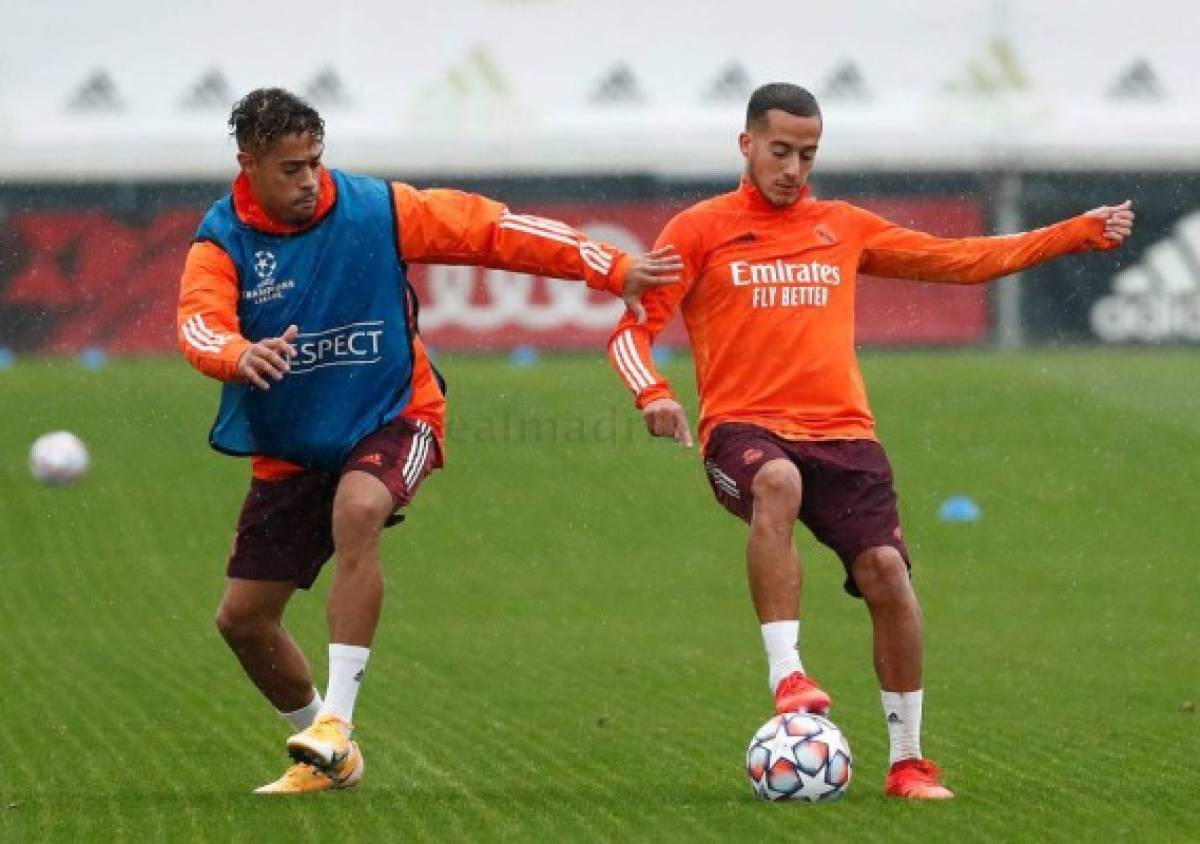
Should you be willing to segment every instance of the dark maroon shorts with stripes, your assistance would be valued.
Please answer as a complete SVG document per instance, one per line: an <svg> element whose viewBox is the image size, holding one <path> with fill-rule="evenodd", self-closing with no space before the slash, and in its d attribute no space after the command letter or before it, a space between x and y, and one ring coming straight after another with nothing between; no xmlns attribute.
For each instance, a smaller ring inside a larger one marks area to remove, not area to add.
<svg viewBox="0 0 1200 844"><path fill-rule="evenodd" d="M895 548L911 569L910 559L901 531L892 470L882 445L874 440L797 441L785 439L761 427L743 423L723 423L712 431L705 452L705 469L716 499L730 512L749 523L753 510L752 482L762 465L774 459L788 459L800 471L802 488L801 504L797 517L817 539L837 553L846 571L845 590L854 597L861 597L850 571L856 557L871 547L888 546Z"/></svg>
<svg viewBox="0 0 1200 844"><path fill-rule="evenodd" d="M423 480L441 464L441 453L432 430L426 423L400 417L357 443L340 472L310 470L276 481L253 479L240 514L227 571L228 577L264 581L289 581L303 589L309 589L334 550L332 523L333 500L341 476L350 471L363 471L380 479L391 493L397 511L409 504ZM403 520L397 512L388 521L389 526Z"/></svg>

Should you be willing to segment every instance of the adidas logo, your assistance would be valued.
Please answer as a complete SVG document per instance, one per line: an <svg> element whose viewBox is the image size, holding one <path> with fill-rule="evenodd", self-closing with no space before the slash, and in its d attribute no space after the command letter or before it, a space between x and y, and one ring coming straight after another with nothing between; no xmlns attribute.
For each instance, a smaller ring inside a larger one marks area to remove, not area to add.
<svg viewBox="0 0 1200 844"><path fill-rule="evenodd" d="M946 85L951 92L977 96L1019 91L1029 88L1030 84L1013 44L1007 39L1000 38L988 41L980 52L972 58L959 76Z"/></svg>
<svg viewBox="0 0 1200 844"><path fill-rule="evenodd" d="M306 98L321 105L343 105L350 102L350 98L342 80L333 67L325 67L318 72L304 89Z"/></svg>
<svg viewBox="0 0 1200 844"><path fill-rule="evenodd" d="M902 720L896 712L889 712L887 719L888 724L901 724L904 722Z"/></svg>
<svg viewBox="0 0 1200 844"><path fill-rule="evenodd" d="M222 73L215 68L207 72L193 84L182 100L182 106L187 109L227 109L237 98L232 93L228 82Z"/></svg>
<svg viewBox="0 0 1200 844"><path fill-rule="evenodd" d="M1166 89L1151 64L1143 59L1139 59L1127 68L1112 84L1108 90L1108 96L1113 99L1138 100L1152 100L1161 99L1166 96Z"/></svg>
<svg viewBox="0 0 1200 844"><path fill-rule="evenodd" d="M1110 294L1093 303L1090 314L1090 325L1095 336L1109 343L1136 342L1152 343L1179 340L1200 341L1200 209L1180 219L1171 233L1146 249L1138 264L1123 270L1113 277Z"/></svg>
<svg viewBox="0 0 1200 844"><path fill-rule="evenodd" d="M719 102L744 102L752 92L754 86L752 80L742 64L736 62L729 65L714 78L704 95L705 100Z"/></svg>
<svg viewBox="0 0 1200 844"><path fill-rule="evenodd" d="M638 80L627 64L618 64L609 71L597 85L589 97L590 102L600 104L629 103L636 103L645 99L645 95Z"/></svg>
<svg viewBox="0 0 1200 844"><path fill-rule="evenodd" d="M514 88L490 49L482 44L475 44L462 56L442 69L441 74L416 94L409 103L413 118L439 125L460 125L465 121L475 125L524 125L526 115L514 96ZM313 80L313 86L322 83L319 78ZM323 84L323 88L331 88L332 84Z"/></svg>
<svg viewBox="0 0 1200 844"><path fill-rule="evenodd" d="M863 101L871 99L870 91L858 66L853 61L846 61L837 67L825 80L819 91L823 99L844 100L856 100Z"/></svg>
<svg viewBox="0 0 1200 844"><path fill-rule="evenodd" d="M114 81L107 71L99 69L87 78L74 93L66 105L69 110L88 112L117 112L123 110L124 102Z"/></svg>
<svg viewBox="0 0 1200 844"><path fill-rule="evenodd" d="M365 674L365 668L358 670L354 676L355 683L356 682L362 683L361 682Z"/></svg>

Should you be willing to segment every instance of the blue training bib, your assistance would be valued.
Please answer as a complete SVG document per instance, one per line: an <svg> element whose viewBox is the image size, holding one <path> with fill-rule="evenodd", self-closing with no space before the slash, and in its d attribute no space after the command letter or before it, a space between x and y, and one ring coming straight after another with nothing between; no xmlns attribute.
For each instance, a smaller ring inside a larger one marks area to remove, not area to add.
<svg viewBox="0 0 1200 844"><path fill-rule="evenodd" d="M210 438L212 447L227 454L268 456L331 471L339 470L355 444L399 415L411 398L414 332L409 305L411 291L399 247L393 199L389 186L380 180L330 171L337 190L335 205L315 227L290 236L261 232L238 219L231 195L213 204L201 224L196 239L215 242L230 256L238 271L240 295L238 310L241 333L252 342L279 335L292 323L300 328L291 372L265 392L246 383L226 383Z"/></svg>

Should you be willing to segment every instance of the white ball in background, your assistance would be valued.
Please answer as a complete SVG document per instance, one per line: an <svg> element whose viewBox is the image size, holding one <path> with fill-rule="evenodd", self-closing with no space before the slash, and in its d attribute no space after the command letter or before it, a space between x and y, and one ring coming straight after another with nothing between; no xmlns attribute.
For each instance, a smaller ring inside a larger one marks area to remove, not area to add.
<svg viewBox="0 0 1200 844"><path fill-rule="evenodd" d="M76 435L64 430L43 435L34 442L30 452L30 470L36 480L44 484L54 486L66 485L76 482L86 473L89 463L89 455L86 446Z"/></svg>

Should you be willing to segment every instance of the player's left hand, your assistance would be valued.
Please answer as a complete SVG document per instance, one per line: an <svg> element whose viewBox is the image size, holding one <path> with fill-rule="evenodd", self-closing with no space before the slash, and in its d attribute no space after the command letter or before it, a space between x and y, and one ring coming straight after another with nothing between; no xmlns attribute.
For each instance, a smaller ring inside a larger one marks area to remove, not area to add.
<svg viewBox="0 0 1200 844"><path fill-rule="evenodd" d="M1118 206L1102 206L1087 212L1084 216L1094 218L1104 219L1105 223L1103 237L1117 245L1122 244L1132 233L1135 215L1132 209L1132 201L1128 199Z"/></svg>
<svg viewBox="0 0 1200 844"><path fill-rule="evenodd" d="M642 411L644 420L650 435L657 437L670 437L685 448L693 448L693 440L685 409L678 401L670 397L666 397L650 402Z"/></svg>
<svg viewBox="0 0 1200 844"><path fill-rule="evenodd" d="M647 288L677 283L682 280L683 264L682 259L671 244L634 259L630 265L625 277L621 296L627 308L634 316L638 324L644 324L646 317L645 310L641 302L641 295Z"/></svg>

